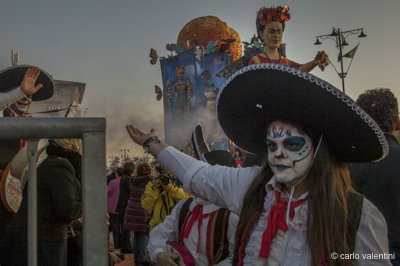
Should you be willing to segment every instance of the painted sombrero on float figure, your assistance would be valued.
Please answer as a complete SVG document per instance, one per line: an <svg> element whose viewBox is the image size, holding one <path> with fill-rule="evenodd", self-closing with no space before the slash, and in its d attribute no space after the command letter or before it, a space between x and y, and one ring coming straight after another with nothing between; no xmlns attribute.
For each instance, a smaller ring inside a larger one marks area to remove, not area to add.
<svg viewBox="0 0 400 266"><path fill-rule="evenodd" d="M217 109L218 119L223 130L232 141L242 149L258 154L266 154L266 145L264 140L266 123L278 119L297 122L314 129L322 134L337 157L343 162L357 162L376 161L385 157L388 152L388 146L383 133L375 121L350 98L332 85L310 74L288 66L273 64L254 64L246 67L236 72L229 78L221 89L217 99Z"/></svg>
<svg viewBox="0 0 400 266"><path fill-rule="evenodd" d="M0 71L0 92L4 92L15 87L19 87L28 68L35 66L30 65L17 65L5 69ZM40 70L40 74L35 84L35 85L40 83L44 86L38 91L32 95L32 101L40 101L45 100L49 98L53 95L54 91L54 83L52 78L47 72L40 68L37 68Z"/></svg>

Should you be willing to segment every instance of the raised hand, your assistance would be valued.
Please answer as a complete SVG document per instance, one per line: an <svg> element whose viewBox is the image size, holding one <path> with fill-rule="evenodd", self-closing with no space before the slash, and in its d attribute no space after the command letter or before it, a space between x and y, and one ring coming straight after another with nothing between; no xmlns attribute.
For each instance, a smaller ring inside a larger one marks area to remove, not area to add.
<svg viewBox="0 0 400 266"><path fill-rule="evenodd" d="M324 52L326 51L319 51L315 57L314 60L322 71L324 71L325 68L328 64L329 66L329 56Z"/></svg>
<svg viewBox="0 0 400 266"><path fill-rule="evenodd" d="M31 67L26 71L23 79L20 86L22 92L26 95L31 95L35 93L44 86L42 85L44 84L37 84L35 87L35 83L40 74L40 70L39 69L35 67Z"/></svg>
<svg viewBox="0 0 400 266"><path fill-rule="evenodd" d="M149 133L144 133L138 129L131 125L127 125L126 128L132 140L137 144L143 146L146 140L153 136L157 136L157 135L153 128ZM156 142L152 142L148 150L149 153L157 157L158 153L169 145L160 140Z"/></svg>
<svg viewBox="0 0 400 266"><path fill-rule="evenodd" d="M155 135L153 128L149 133L146 134L131 125L127 125L126 128L129 134L133 141L139 145L143 146L144 142L150 137Z"/></svg>

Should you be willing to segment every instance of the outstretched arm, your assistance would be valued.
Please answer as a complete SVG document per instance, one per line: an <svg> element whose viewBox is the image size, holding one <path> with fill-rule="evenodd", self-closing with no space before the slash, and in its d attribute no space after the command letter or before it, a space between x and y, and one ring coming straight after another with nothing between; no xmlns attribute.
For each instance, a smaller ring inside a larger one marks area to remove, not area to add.
<svg viewBox="0 0 400 266"><path fill-rule="evenodd" d="M211 166L203 162L197 160L169 146L162 141L158 143L154 142L149 146L149 151L152 155L156 156L159 161L182 182L186 191L191 194L202 198L222 207L226 207L239 215L244 196L249 186L260 170L258 167L244 168L230 168L217 165ZM154 135L153 131L147 134L144 133L130 125L126 127L132 139L138 144L143 145L146 139Z"/></svg>
<svg viewBox="0 0 400 266"><path fill-rule="evenodd" d="M25 97L25 94L22 92L20 87L19 87L12 90L2 93L0 93L0 111L6 108L7 106L12 104Z"/></svg>
<svg viewBox="0 0 400 266"><path fill-rule="evenodd" d="M326 68L325 67L329 64L329 58L327 54L323 51L319 51L313 60L300 66L299 69L305 72L309 72L313 70L316 66L320 66L322 71Z"/></svg>
<svg viewBox="0 0 400 266"><path fill-rule="evenodd" d="M152 130L148 133L144 133L131 125L127 125L126 128L130 136L135 143L141 146L143 146L144 142L149 138L153 136L157 136L154 130ZM158 143L155 142L150 145L149 149L149 153L156 157L158 156L159 152L168 146L167 144L162 141Z"/></svg>

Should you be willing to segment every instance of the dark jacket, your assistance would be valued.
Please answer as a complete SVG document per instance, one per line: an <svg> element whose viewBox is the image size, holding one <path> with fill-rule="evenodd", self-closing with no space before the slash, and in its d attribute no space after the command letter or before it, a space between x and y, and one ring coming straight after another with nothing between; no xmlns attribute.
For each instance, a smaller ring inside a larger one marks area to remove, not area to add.
<svg viewBox="0 0 400 266"><path fill-rule="evenodd" d="M122 215L122 219L123 219L127 205L130 195L130 188L129 181L131 177L129 176L122 176L120 182L120 192L118 201L116 209L116 213L117 212Z"/></svg>
<svg viewBox="0 0 400 266"><path fill-rule="evenodd" d="M80 182L75 173L75 170L69 160L55 156L50 156L37 168L38 210L38 265L66 265L67 259L67 235L69 223L74 220L82 216L81 201L81 191ZM0 264L4 266L13 265L11 266L27 265L27 211L28 207L27 198L27 189L24 190L24 198L17 214L13 218L2 243L0 252L1 256L0 260Z"/></svg>
<svg viewBox="0 0 400 266"><path fill-rule="evenodd" d="M386 134L385 135L389 145L389 152L388 156L379 162L361 163L348 164L354 188L372 202L384 216L387 223L388 229L389 248L391 252L396 251L396 258L400 258L400 144L394 136Z"/></svg>
<svg viewBox="0 0 400 266"><path fill-rule="evenodd" d="M148 232L149 230L148 220L151 213L142 208L141 199L145 191L147 182L150 180L147 176L145 177L133 177L130 182L131 186L130 185L131 191L130 196L126 210L124 222L124 229L131 230L135 232Z"/></svg>

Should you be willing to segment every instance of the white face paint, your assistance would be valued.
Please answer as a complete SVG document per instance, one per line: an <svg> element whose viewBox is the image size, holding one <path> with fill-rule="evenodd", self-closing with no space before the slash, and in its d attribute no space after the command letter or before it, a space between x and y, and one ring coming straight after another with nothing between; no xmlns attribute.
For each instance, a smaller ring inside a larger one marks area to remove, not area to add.
<svg viewBox="0 0 400 266"><path fill-rule="evenodd" d="M311 139L308 135L298 128L290 124L277 121L273 121L268 128L266 141L268 152L268 162L272 170L276 177L278 182L291 185L294 185L295 181L305 176L311 166L313 159L314 150Z"/></svg>
<svg viewBox="0 0 400 266"><path fill-rule="evenodd" d="M28 96L21 99L11 105L11 108L18 114L23 114L28 111L29 108L32 101L32 97L33 96L29 95Z"/></svg>

